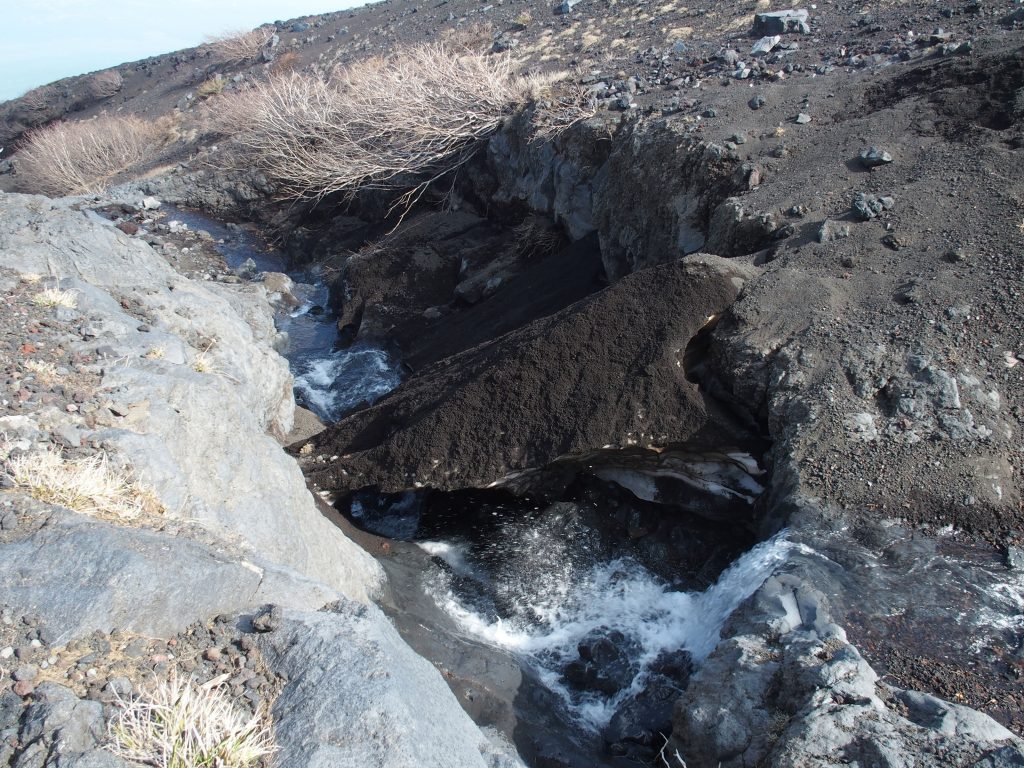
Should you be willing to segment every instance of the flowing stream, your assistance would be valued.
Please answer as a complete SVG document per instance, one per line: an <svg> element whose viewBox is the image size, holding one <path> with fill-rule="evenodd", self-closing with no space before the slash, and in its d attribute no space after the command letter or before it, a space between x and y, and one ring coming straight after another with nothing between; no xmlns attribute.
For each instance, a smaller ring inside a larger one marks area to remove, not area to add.
<svg viewBox="0 0 1024 768"><path fill-rule="evenodd" d="M700 525L684 514L673 520L655 503L664 474L682 480L687 492L748 504L761 490L756 460L729 455L686 457L681 471L611 466L589 478L589 490L554 505L498 493L462 498L411 492L394 498L358 493L342 510L357 526L395 542L410 542L385 562L393 586L405 582L407 593L391 607L411 643L435 661L449 651L427 640L435 632L463 649L450 662L454 676L507 662L518 672L492 685L490 696L515 713L510 719L539 733L548 728L557 754L577 753L565 764L590 766L602 743L641 744L649 757L655 730L667 731L672 703L696 666L714 649L724 620L787 556L792 546L782 535L757 544L731 526ZM223 225L192 212L168 209L166 223L208 232L231 269L252 279L262 272L286 273L293 281L297 307L278 313L277 327L289 336L285 353L294 371L296 400L327 421L336 420L358 405L378 399L401 383L396 361L383 349L358 345L341 348L326 286L315 270L296 271L245 228ZM653 532L645 537L634 533L640 517ZM478 719L499 722L501 718L480 708ZM688 547L694 550L686 563L672 559ZM617 753L635 759L627 747ZM525 698L520 688L536 691ZM601 764L619 764L602 756ZM563 740L565 730L578 734Z"/></svg>
<svg viewBox="0 0 1024 768"><path fill-rule="evenodd" d="M165 206L167 225L205 231L213 237L215 246L231 269L255 276L263 272L285 273L294 281L293 294L299 303L297 307L277 313L276 326L289 337L287 346L282 352L289 362L294 376L296 401L326 422L334 421L364 402L373 402L396 387L401 381L397 361L383 349L361 344L340 348L336 317L329 309L328 288L316 270L290 270L283 255L267 247L265 243L245 227L225 225L193 212Z"/></svg>

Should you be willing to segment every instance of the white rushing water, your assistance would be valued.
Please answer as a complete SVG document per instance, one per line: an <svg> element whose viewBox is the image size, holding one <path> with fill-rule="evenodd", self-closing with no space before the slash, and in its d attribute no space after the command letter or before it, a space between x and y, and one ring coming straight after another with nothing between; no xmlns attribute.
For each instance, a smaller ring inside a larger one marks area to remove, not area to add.
<svg viewBox="0 0 1024 768"><path fill-rule="evenodd" d="M328 422L335 421L348 411L364 402L372 403L395 388L400 382L400 376L390 357L383 349L361 346L339 350L322 357L307 357L294 360L295 388L298 399L323 420Z"/></svg>
<svg viewBox="0 0 1024 768"><path fill-rule="evenodd" d="M303 304L291 312L279 311L275 318L276 327L288 335L288 344L284 353L295 377L296 399L325 422L336 421L353 408L365 402L372 403L395 388L402 381L395 360L384 350L363 344L332 352L338 341L337 317L329 311L329 292L318 270L287 272L293 282L293 294ZM213 237L217 248L230 268L234 269L247 262L251 262L254 273L286 271L287 258L271 249L248 229L226 226L201 214L167 206L171 228L205 230Z"/></svg>
<svg viewBox="0 0 1024 768"><path fill-rule="evenodd" d="M433 597L468 635L507 650L530 662L546 685L562 697L568 709L584 724L597 730L605 726L623 700L642 691L651 665L661 656L685 649L698 664L716 647L724 620L786 559L793 546L781 534L750 549L723 572L717 582L702 592L675 591L633 559L623 558L580 567L567 550L586 546L586 541L564 541L536 528L519 542L499 575L477 566L467 546L448 542L421 542L422 549L446 561L459 579L457 588L450 577L432 585ZM630 687L613 696L569 690L561 676L566 664L577 658L579 642L597 633L605 635L621 631L637 671ZM501 608L474 599L464 585L470 579L484 590L502 584Z"/></svg>

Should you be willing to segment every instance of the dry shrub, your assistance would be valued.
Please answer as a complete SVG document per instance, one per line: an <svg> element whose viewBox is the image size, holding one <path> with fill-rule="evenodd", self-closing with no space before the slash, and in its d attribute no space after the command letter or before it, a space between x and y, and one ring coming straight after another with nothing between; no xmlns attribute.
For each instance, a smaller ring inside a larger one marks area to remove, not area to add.
<svg viewBox="0 0 1024 768"><path fill-rule="evenodd" d="M566 131L574 125L595 115L597 110L597 103L593 91L579 84L571 84L545 99L538 102L532 118L535 136L543 140L549 140Z"/></svg>
<svg viewBox="0 0 1024 768"><path fill-rule="evenodd" d="M240 30L227 32L216 36L208 36L206 46L215 59L226 64L241 64L255 59L260 56L264 47L271 39L274 33L274 29L260 28L250 30Z"/></svg>
<svg viewBox="0 0 1024 768"><path fill-rule="evenodd" d="M211 96L221 94L224 90L228 83L227 79L219 75L213 77L202 82L197 88L197 95L202 98L207 98Z"/></svg>
<svg viewBox="0 0 1024 768"><path fill-rule="evenodd" d="M154 124L132 116L105 116L86 121L55 123L31 132L19 154L18 172L28 186L44 194L57 195L94 192L102 187L103 183L119 172L142 160L159 134Z"/></svg>
<svg viewBox="0 0 1024 768"><path fill-rule="evenodd" d="M94 74L88 79L87 86L90 94L96 98L107 98L117 93L123 86L123 78L117 69L109 69Z"/></svg>
<svg viewBox="0 0 1024 768"><path fill-rule="evenodd" d="M158 683L130 701L119 701L119 711L109 726L110 750L125 760L161 768L249 768L275 752L268 714L261 710L251 716L244 715L221 689L205 684L199 687L191 681L174 676L168 681Z"/></svg>
<svg viewBox="0 0 1024 768"><path fill-rule="evenodd" d="M20 104L26 109L32 111L41 111L47 108L50 102L56 98L57 94L56 89L50 85L38 87L30 90L21 96L19 100Z"/></svg>
<svg viewBox="0 0 1024 768"><path fill-rule="evenodd" d="M283 54L275 58L271 66L272 73L285 73L294 71L298 69L301 63L301 58L296 51L288 51Z"/></svg>
<svg viewBox="0 0 1024 768"><path fill-rule="evenodd" d="M514 108L528 100L539 84L535 78L517 77L509 57L460 54L442 44L427 44L397 52L392 57L364 60L346 68L337 68L331 78L293 73L276 75L229 102L223 111L221 126L233 135L245 158L277 180L286 193L296 197L317 198L333 193L353 194L357 189L410 190L401 199L409 205L433 181L463 165Z"/></svg>
<svg viewBox="0 0 1024 768"><path fill-rule="evenodd" d="M80 513L104 519L119 521L134 520L143 515L163 514L164 509L152 489L137 482L125 471L113 466L104 453L73 460L65 459L57 449L50 449L43 452L21 455L6 462L5 470L16 487L42 502L62 506Z"/></svg>
<svg viewBox="0 0 1024 768"><path fill-rule="evenodd" d="M454 50L483 54L491 50L495 37L492 24L488 22L477 22L464 26L459 26L445 29L441 33L440 39L443 45Z"/></svg>

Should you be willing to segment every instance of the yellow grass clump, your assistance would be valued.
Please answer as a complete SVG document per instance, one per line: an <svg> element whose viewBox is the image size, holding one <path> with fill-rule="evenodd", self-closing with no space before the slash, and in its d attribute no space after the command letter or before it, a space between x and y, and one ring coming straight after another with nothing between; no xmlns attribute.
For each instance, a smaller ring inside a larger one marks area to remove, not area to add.
<svg viewBox="0 0 1024 768"><path fill-rule="evenodd" d="M266 28L258 28L251 30L233 30L214 36L208 36L206 46L215 59L226 64L240 64L257 58L274 34L274 30Z"/></svg>
<svg viewBox="0 0 1024 768"><path fill-rule="evenodd" d="M247 768L255 765L276 751L267 714L261 710L251 716L243 715L221 689L208 685L198 686L194 682L173 676L170 680L156 684L132 700L119 702L120 708L109 726L110 750L125 760L161 768Z"/></svg>
<svg viewBox="0 0 1024 768"><path fill-rule="evenodd" d="M161 514L165 510L153 490L133 480L128 472L113 466L106 455L102 453L79 459L66 459L55 447L42 452L20 455L5 461L5 469L15 486L40 501L64 507L76 512L112 521L130 521L146 514Z"/></svg>

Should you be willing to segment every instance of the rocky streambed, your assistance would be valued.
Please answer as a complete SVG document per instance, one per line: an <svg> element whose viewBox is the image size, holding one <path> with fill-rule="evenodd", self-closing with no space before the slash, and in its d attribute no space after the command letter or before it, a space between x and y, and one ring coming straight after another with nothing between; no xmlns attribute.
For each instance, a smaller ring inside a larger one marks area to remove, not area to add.
<svg viewBox="0 0 1024 768"><path fill-rule="evenodd" d="M703 255L675 266L686 277L700 274L700 287L681 299L694 324L666 335L652 316L650 332L636 335L648 349L631 351L623 334L605 349L591 345L581 367L619 365L616 355L650 355L651 338L670 342L678 385L708 415L692 427L694 441L653 451L628 444L577 455L555 454L548 464L522 470L489 470L495 481L437 479L418 448L399 491L386 485L396 467L375 457L330 484L334 507L367 535L359 539L380 561L389 577L382 603L411 647L434 663L477 724L502 733L531 765L615 765L659 759L666 747L704 765L742 744L743 761L778 748L777 720L796 710L794 760L821 759L845 742L847 755L863 747L846 742L853 720L868 717L884 742L934 752L936 760L967 760L1012 737L993 723L988 733L967 709L947 708L936 700L883 685L834 619L862 638L879 631L881 617L900 615L900 650L883 639L876 664L898 665L927 654L968 663L980 648L1001 646L1014 631L1017 593L1001 562L980 548L964 548L953 535L918 534L896 526L874 528L871 541L853 549L841 529L807 520L795 531L772 532L761 518L774 480L762 466L770 444L745 411L721 395L707 341L719 311L693 301L727 301L756 271ZM401 429L423 417L421 391L447 391L472 403L479 374L459 380L464 361L498 367L529 349L578 337L562 326L614 325L619 306L629 306L632 329L643 328L631 290L663 308L677 288L667 267L583 300L582 305L535 323L542 331L501 338L499 352L471 350L461 359L415 373L409 385L375 407L361 407L324 433L294 447L315 482L322 484L332 460L318 446L385 418ZM535 415L538 396L529 391L509 397L519 407L518 424L550 441L550 427L573 408L560 402L558 416ZM928 724L937 710L962 720L966 740L935 741ZM854 693L838 710L815 702L821 679L841 679ZM912 600L943 637L910 628L903 603ZM574 364L553 354L552 373L538 377L549 388ZM786 664L808 665L824 676L787 681ZM1014 722L1013 683L999 693L1003 716ZM954 684L953 701L981 692L965 679ZM735 713L733 742L720 742L726 712ZM971 596L958 606L944 605L956 583ZM731 288L715 300L714 280L725 276ZM446 436L437 426L460 418L453 411L424 434ZM544 355L528 353L531 366L544 370ZM902 582L907 567L916 575L913 589ZM357 468L377 464L377 473L364 478ZM346 290L362 285L356 272ZM502 422L500 405L489 416ZM571 395L587 393L579 383Z"/></svg>

